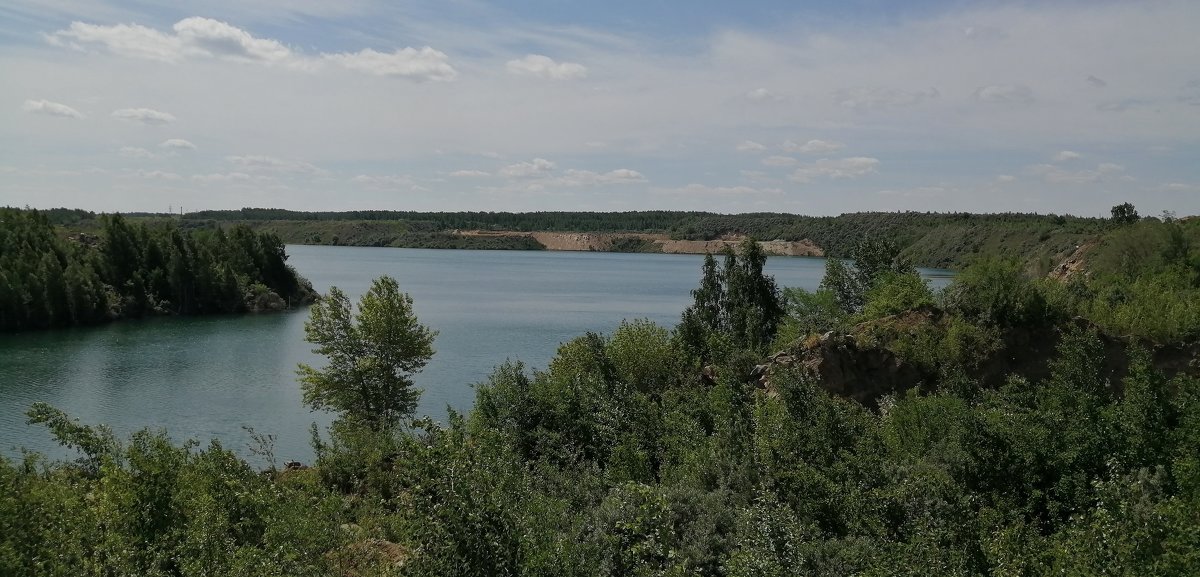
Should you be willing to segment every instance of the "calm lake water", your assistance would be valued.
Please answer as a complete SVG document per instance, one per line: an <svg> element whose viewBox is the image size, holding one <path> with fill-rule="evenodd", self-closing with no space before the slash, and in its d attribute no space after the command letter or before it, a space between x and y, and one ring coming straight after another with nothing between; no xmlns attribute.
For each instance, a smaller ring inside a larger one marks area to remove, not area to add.
<svg viewBox="0 0 1200 577"><path fill-rule="evenodd" d="M327 424L331 416L304 409L295 375L297 363L321 364L304 337L305 310L279 314L130 321L99 327L0 336L0 454L14 456L24 447L58 457L71 456L55 445L44 427L26 425L24 413L33 402L46 401L88 424L107 423L122 437L141 428L166 429L174 439L218 440L246 456L249 437L242 427L248 425L263 433L276 435L276 458L311 460L308 431L311 423ZM485 380L495 366L510 358L544 368L560 344L589 330L610 333L623 319L644 318L673 327L699 280L702 256L680 255L289 246L290 263L321 292L337 285L355 301L378 275L392 275L412 297L419 321L439 331L434 358L416 380L424 390L419 411L443 419L448 406L466 412L474 402L473 384ZM780 285L815 289L823 273L824 259L772 257L766 267ZM936 288L949 282L948 271L922 271Z"/></svg>

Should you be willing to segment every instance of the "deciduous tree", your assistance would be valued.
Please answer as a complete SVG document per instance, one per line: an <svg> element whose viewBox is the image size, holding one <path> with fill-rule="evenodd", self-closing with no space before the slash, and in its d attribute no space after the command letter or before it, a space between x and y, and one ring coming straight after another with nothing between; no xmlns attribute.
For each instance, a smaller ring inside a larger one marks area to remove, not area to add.
<svg viewBox="0 0 1200 577"><path fill-rule="evenodd" d="M301 363L298 371L302 385L304 402L315 409L329 409L341 413L342 418L376 431L383 431L395 426L415 411L421 391L415 387L411 377L422 370L434 353L432 343L437 333L419 323L412 307L412 297L400 291L396 279L385 276L375 280L367 293L360 298L357 312L353 312L348 297L335 287L311 309L310 318L305 324L306 339L318 346L313 351L328 358L328 364L320 370Z"/></svg>

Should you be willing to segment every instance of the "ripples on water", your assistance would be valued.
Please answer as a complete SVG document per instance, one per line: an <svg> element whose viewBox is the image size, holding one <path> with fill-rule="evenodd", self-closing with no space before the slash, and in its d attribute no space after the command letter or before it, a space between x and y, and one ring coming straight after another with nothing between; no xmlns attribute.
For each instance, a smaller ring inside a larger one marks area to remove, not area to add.
<svg viewBox="0 0 1200 577"><path fill-rule="evenodd" d="M164 428L177 440L193 438L205 443L214 438L245 456L248 439L243 424L277 436L277 458L311 460L308 436L309 423L327 424L331 417L304 409L295 376L296 363L320 364L303 337L304 311L279 314L128 321L99 327L0 336L0 454L15 455L22 446L63 458L71 454L55 446L44 428L25 425L24 411L35 401L46 401L88 424L107 423L122 437L142 427ZM544 367L560 343L590 330L610 333L622 319L647 318L669 327L677 321L700 277L701 256L689 255L437 250L373 248L289 246L290 263L322 293L337 285L355 301L378 275L392 275L412 297L421 322L439 331L435 356L416 381L425 390L419 411L442 419L448 406L465 413L475 399L472 384L485 380L494 365L516 358L533 367ZM824 270L823 258L768 258L767 269L781 286L817 287ZM944 271L923 271L935 287L947 284L950 274Z"/></svg>

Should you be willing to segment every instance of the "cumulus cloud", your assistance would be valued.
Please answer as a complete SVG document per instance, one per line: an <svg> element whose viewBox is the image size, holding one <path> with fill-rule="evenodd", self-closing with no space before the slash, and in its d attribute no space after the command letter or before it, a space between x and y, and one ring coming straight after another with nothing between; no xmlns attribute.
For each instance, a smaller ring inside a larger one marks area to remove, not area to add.
<svg viewBox="0 0 1200 577"><path fill-rule="evenodd" d="M788 152L796 152L808 154L828 154L845 148L845 144L837 142L813 139L801 144L788 140L781 145L782 149Z"/></svg>
<svg viewBox="0 0 1200 577"><path fill-rule="evenodd" d="M759 102L775 102L783 100L782 96L776 94L765 88L760 87L747 92L745 96L748 100Z"/></svg>
<svg viewBox="0 0 1200 577"><path fill-rule="evenodd" d="M120 56L174 63L190 58L203 57L268 65L282 65L289 68L309 70L317 68L324 61L370 75L437 81L453 80L458 72L449 64L447 55L428 46L419 49L407 47L388 53L367 48L357 52L326 53L318 56L307 56L274 39L256 37L249 32L223 21L200 17L189 17L175 23L170 33L136 24L123 24L108 26L74 22L66 29L60 30L46 36L47 41L56 46L68 46L78 49L98 48Z"/></svg>
<svg viewBox="0 0 1200 577"><path fill-rule="evenodd" d="M527 75L559 80L582 78L587 77L587 68L581 64L569 62L558 62L547 56L536 54L529 54L522 58L511 60L506 63L506 69L511 73L522 75Z"/></svg>
<svg viewBox="0 0 1200 577"><path fill-rule="evenodd" d="M761 160L761 164L768 166L792 166L796 164L797 160L791 157L781 156L776 155L767 157Z"/></svg>
<svg viewBox="0 0 1200 577"><path fill-rule="evenodd" d="M398 49L391 53L379 52L369 48L353 53L324 54L322 59L335 63L348 69L376 76L397 77L420 81L451 81L457 77L457 72L449 63L447 54L427 46L420 49L409 47Z"/></svg>
<svg viewBox="0 0 1200 577"><path fill-rule="evenodd" d="M69 27L46 36L47 41L54 45L62 46L66 45L82 50L88 45L102 47L110 52L121 56L169 62L175 62L182 58L184 46L179 38L142 25L134 24L120 24L111 26L95 25L76 21L71 23Z"/></svg>
<svg viewBox="0 0 1200 577"><path fill-rule="evenodd" d="M1020 85L1002 84L1004 85L990 85L977 88L973 94L973 98L980 102L1006 104L1028 104L1034 101L1033 90L1026 86Z"/></svg>
<svg viewBox="0 0 1200 577"><path fill-rule="evenodd" d="M1057 162L1065 162L1082 158L1081 154L1073 151L1067 150L1063 150L1054 155L1054 160Z"/></svg>
<svg viewBox="0 0 1200 577"><path fill-rule="evenodd" d="M189 49L209 55L238 60L274 62L284 61L292 56L292 51L277 40L256 38L244 30L218 20L200 17L190 17L177 22L173 27L178 41Z"/></svg>
<svg viewBox="0 0 1200 577"><path fill-rule="evenodd" d="M851 87L834 92L834 100L840 106L857 110L885 109L911 106L940 97L940 92L935 88L930 88L926 90L911 91L887 87Z"/></svg>
<svg viewBox="0 0 1200 577"><path fill-rule="evenodd" d="M554 170L556 166L554 162L541 158L536 158L531 162L523 162L510 165L504 167L499 171L499 175L510 178L528 178L545 176Z"/></svg>
<svg viewBox="0 0 1200 577"><path fill-rule="evenodd" d="M760 143L748 140L744 140L735 146L737 151L748 152L752 152L765 151L767 147Z"/></svg>
<svg viewBox="0 0 1200 577"><path fill-rule="evenodd" d="M826 177L832 179L854 178L875 172L879 163L879 159L868 157L850 157L838 159L822 159L796 169L789 178L792 182L807 183L818 177Z"/></svg>
<svg viewBox="0 0 1200 577"><path fill-rule="evenodd" d="M450 173L449 176L459 178L477 178L491 176L488 172L477 170L459 170Z"/></svg>
<svg viewBox="0 0 1200 577"><path fill-rule="evenodd" d="M226 160L241 170L249 172L266 172L284 174L304 174L316 176L324 176L330 173L325 170L306 162L282 159L270 156L260 155L246 155L244 156L228 156Z"/></svg>
<svg viewBox="0 0 1200 577"><path fill-rule="evenodd" d="M75 109L67 105L42 99L36 100L29 99L23 103L22 109L27 112L52 116L68 118L83 118L83 115Z"/></svg>
<svg viewBox="0 0 1200 577"><path fill-rule="evenodd" d="M627 184L645 182L646 178L640 172L629 169L618 169L602 173L584 170L568 169L563 176L550 183L565 186L587 186L596 185Z"/></svg>
<svg viewBox="0 0 1200 577"><path fill-rule="evenodd" d="M160 143L158 147L174 150L195 150L196 146L189 141L182 139L175 138L173 139L168 139Z"/></svg>
<svg viewBox="0 0 1200 577"><path fill-rule="evenodd" d="M175 117L172 114L148 108L127 108L113 111L110 115L114 118L134 122L138 122L147 125L163 125L174 121Z"/></svg>

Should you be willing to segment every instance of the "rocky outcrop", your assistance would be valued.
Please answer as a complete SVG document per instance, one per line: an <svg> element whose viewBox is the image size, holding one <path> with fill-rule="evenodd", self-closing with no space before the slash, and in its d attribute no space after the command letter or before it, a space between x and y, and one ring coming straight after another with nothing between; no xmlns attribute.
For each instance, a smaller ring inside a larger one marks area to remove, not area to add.
<svg viewBox="0 0 1200 577"><path fill-rule="evenodd" d="M887 342L867 345L853 334L828 333L799 341L768 359L751 372L750 378L769 394L773 394L772 375L798 366L829 392L873 406L885 395L900 393L914 387L938 384L936 369L905 360L889 349ZM1013 374L1035 382L1048 378L1064 327L1049 326L1033 328L1011 328L1000 333L1000 346L993 352L980 357L967 375L985 387L998 388ZM1102 375L1116 394L1129 369L1129 347L1136 344L1150 351L1153 366L1169 378L1182 374L1200 377L1200 342L1163 345L1145 342L1134 343L1127 339L1098 332L1104 353ZM876 320L871 323L890 323L911 332L921 324L940 324L944 319L939 311L911 311L902 315ZM1097 328L1084 319L1075 319L1072 323L1086 329ZM859 334L867 328L861 325L850 331Z"/></svg>
<svg viewBox="0 0 1200 577"><path fill-rule="evenodd" d="M801 344L793 350L776 353L763 365L759 365L752 374L762 389L770 393L774 392L770 380L773 373L779 370L798 366L831 393L872 406L884 395L903 391L930 380L931 376L914 364L905 362L891 351L882 347L860 348L853 336L828 333Z"/></svg>
<svg viewBox="0 0 1200 577"><path fill-rule="evenodd" d="M1087 254L1098 244L1098 241L1094 240L1079 244L1072 253L1049 273L1050 278L1062 281L1066 281L1078 274L1085 274L1086 258Z"/></svg>

